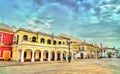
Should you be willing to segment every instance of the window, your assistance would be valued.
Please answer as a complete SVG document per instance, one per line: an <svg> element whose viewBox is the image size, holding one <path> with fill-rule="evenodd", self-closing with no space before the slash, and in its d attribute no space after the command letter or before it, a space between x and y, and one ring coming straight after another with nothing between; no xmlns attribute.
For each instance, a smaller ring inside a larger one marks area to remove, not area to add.
<svg viewBox="0 0 120 74"><path fill-rule="evenodd" d="M45 39L43 38L42 38L39 40L41 41L39 42L44 44L45 43Z"/></svg>
<svg viewBox="0 0 120 74"><path fill-rule="evenodd" d="M32 42L36 42L36 37L32 37Z"/></svg>
<svg viewBox="0 0 120 74"><path fill-rule="evenodd" d="M56 41L54 39L53 44L54 45L56 45Z"/></svg>
<svg viewBox="0 0 120 74"><path fill-rule="evenodd" d="M84 49L86 48L82 47L82 51L86 50Z"/></svg>
<svg viewBox="0 0 120 74"><path fill-rule="evenodd" d="M23 40L28 40L28 36L27 35L23 35Z"/></svg>
<svg viewBox="0 0 120 74"><path fill-rule="evenodd" d="M58 44L61 45L61 42L59 40Z"/></svg>
<svg viewBox="0 0 120 74"><path fill-rule="evenodd" d="M63 45L65 45L65 42L63 42Z"/></svg>
<svg viewBox="0 0 120 74"><path fill-rule="evenodd" d="M0 44L2 41L2 35L0 35Z"/></svg>
<svg viewBox="0 0 120 74"><path fill-rule="evenodd" d="M51 40L49 38L47 41L47 44L51 44Z"/></svg>
<svg viewBox="0 0 120 74"><path fill-rule="evenodd" d="M17 35L17 39L16 44L18 44L19 40L19 35Z"/></svg>

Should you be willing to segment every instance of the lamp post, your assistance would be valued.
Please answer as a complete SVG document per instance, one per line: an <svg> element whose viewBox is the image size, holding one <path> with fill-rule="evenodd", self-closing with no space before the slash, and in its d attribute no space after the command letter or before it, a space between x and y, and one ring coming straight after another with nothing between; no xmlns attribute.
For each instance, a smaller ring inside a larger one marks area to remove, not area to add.
<svg viewBox="0 0 120 74"><path fill-rule="evenodd" d="M70 40L67 41L68 45L68 62L71 62L71 58L70 51Z"/></svg>

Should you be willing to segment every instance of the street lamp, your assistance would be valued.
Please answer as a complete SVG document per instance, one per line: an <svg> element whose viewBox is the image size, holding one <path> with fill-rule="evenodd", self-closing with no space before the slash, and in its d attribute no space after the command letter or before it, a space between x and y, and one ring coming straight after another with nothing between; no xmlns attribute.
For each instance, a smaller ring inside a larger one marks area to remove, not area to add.
<svg viewBox="0 0 120 74"><path fill-rule="evenodd" d="M70 44L71 44L70 40L67 41L68 47L68 62L71 62L71 58L70 51Z"/></svg>

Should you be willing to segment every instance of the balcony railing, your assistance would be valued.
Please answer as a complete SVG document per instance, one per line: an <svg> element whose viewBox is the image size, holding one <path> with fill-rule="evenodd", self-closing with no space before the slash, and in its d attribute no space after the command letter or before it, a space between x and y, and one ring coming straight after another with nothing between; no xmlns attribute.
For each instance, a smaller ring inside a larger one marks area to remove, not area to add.
<svg viewBox="0 0 120 74"><path fill-rule="evenodd" d="M59 45L47 44L35 42L29 41L22 41L20 44L33 45L44 46L57 47L69 47L66 45Z"/></svg>

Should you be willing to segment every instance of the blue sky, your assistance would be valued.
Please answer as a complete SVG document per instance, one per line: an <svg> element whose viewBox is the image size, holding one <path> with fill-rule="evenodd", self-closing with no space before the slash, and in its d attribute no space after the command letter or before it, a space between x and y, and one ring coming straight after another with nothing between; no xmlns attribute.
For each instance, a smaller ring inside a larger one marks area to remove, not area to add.
<svg viewBox="0 0 120 74"><path fill-rule="evenodd" d="M2 17L4 17L4 23L8 24L10 26L15 26L18 28L23 28L30 29L34 31L40 31L49 33L53 33L57 35L62 33L70 35L72 35L81 39L81 40L85 40L91 43L95 43L98 44L103 43L105 47L106 46L112 47L115 46L118 48L120 44L120 0L0 0L0 22L3 22Z"/></svg>

